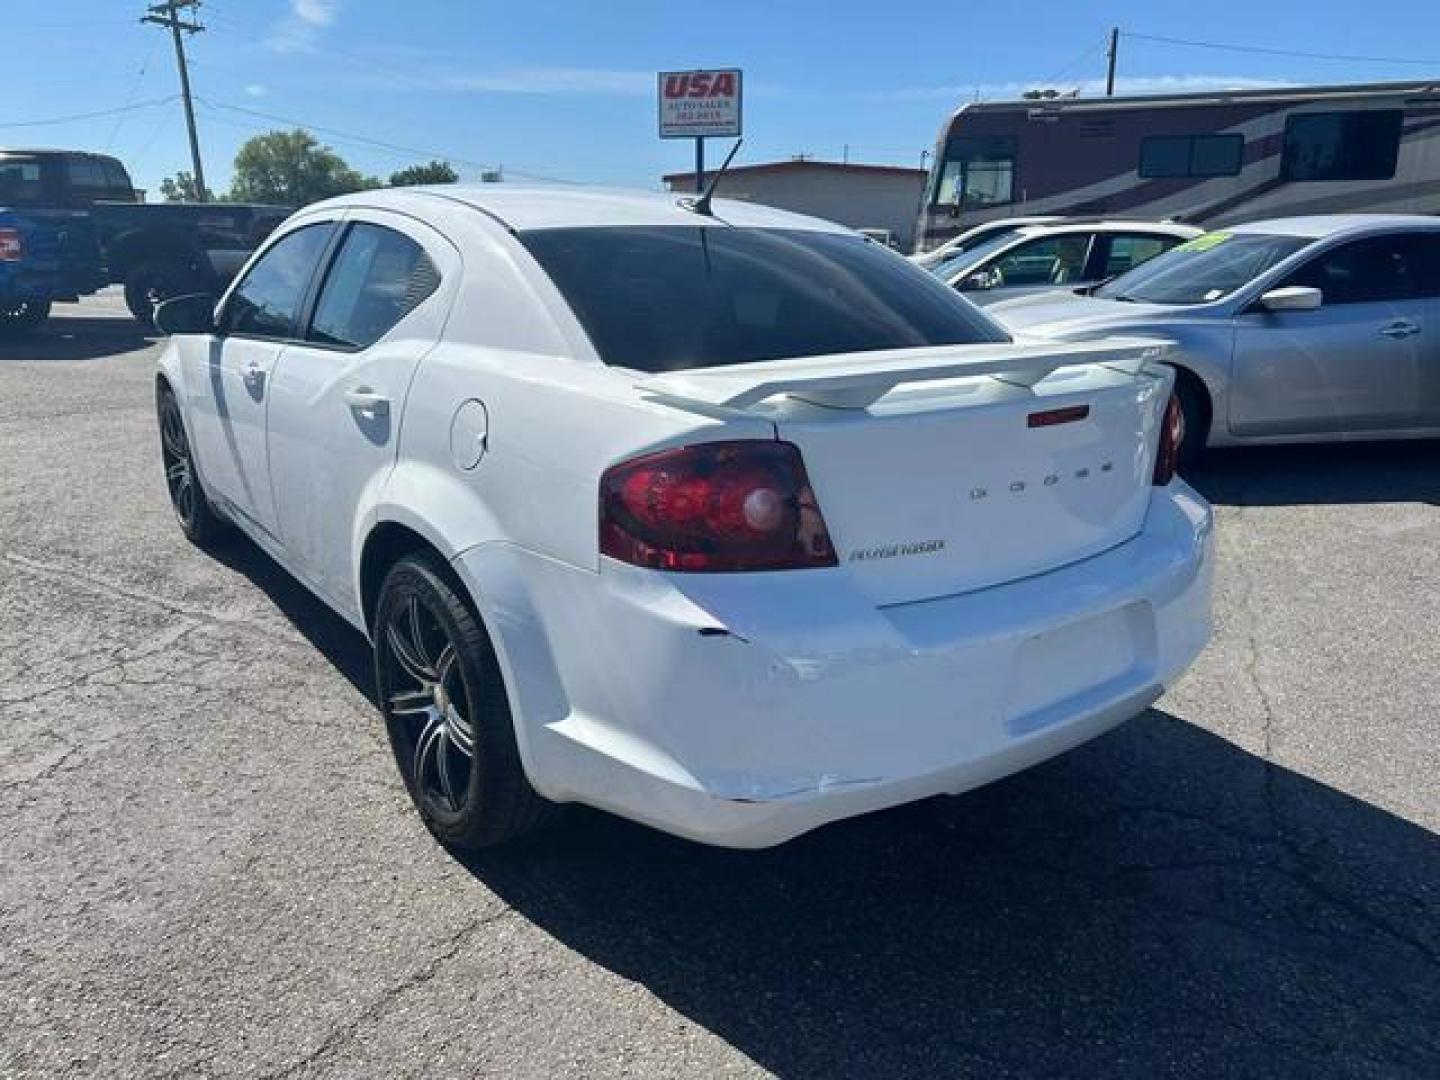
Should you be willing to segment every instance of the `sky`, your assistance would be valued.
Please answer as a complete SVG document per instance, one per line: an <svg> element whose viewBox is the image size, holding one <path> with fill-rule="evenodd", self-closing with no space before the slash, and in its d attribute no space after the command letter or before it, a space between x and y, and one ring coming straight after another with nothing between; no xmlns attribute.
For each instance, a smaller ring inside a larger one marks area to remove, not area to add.
<svg viewBox="0 0 1440 1080"><path fill-rule="evenodd" d="M1440 77L1440 4L1433 0L1373 0L1362 8L1339 0L1209 0L1205 3L1121 2L904 3L899 0L730 0L726 3L577 0L204 0L198 15L206 30L187 39L203 159L210 188L225 190L238 145L263 131L304 125L362 172L379 175L434 156L451 160L465 180L500 166L507 180L539 179L658 188L662 174L692 167L693 144L656 138L655 74L658 70L738 66L744 70L745 143L737 164L786 159L801 152L823 159L919 166L946 115L965 100L1008 98L1040 85L1102 94L1108 28L1119 26L1118 93ZM190 166L175 60L168 32L140 22L147 0L5 0L7 78L0 110L0 146L77 148L111 153L126 163L138 185L156 193L161 178ZM711 145L712 163L729 147Z"/></svg>

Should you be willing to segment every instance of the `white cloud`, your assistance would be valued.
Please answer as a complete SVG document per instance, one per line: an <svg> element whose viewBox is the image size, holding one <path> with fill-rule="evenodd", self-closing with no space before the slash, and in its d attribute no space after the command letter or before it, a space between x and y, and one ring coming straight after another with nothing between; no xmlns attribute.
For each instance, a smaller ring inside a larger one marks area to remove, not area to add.
<svg viewBox="0 0 1440 1080"><path fill-rule="evenodd" d="M539 95L590 94L640 96L654 94L656 85L655 72L622 70L579 68L549 68L541 67L504 70L475 75L452 76L443 80L442 86L448 89L489 93Z"/></svg>
<svg viewBox="0 0 1440 1080"><path fill-rule="evenodd" d="M263 84L253 83L245 85L244 90L245 94L251 97L258 98L264 97L268 92L268 88Z"/></svg>
<svg viewBox="0 0 1440 1080"><path fill-rule="evenodd" d="M291 13L274 24L266 43L272 51L283 53L313 51L320 30L333 24L338 14L339 0L290 0Z"/></svg>
<svg viewBox="0 0 1440 1080"><path fill-rule="evenodd" d="M338 6L338 0L292 0L292 8L295 17L303 22L317 26L328 26L335 20Z"/></svg>
<svg viewBox="0 0 1440 1080"><path fill-rule="evenodd" d="M1019 81L996 83L900 88L868 95L878 100L905 101L950 100L958 103L976 100L1017 100L1027 90L1052 88L1063 94L1078 89L1081 97L1089 98L1104 95L1105 80L1097 78L1067 82ZM1116 94L1133 95L1252 89L1293 85L1289 80L1226 75L1186 74L1186 75L1116 78Z"/></svg>

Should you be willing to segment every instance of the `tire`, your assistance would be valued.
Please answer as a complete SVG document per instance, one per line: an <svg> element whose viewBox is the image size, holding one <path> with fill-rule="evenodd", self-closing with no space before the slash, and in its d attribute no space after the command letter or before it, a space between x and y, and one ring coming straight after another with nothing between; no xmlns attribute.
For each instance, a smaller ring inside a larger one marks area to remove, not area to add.
<svg viewBox="0 0 1440 1080"><path fill-rule="evenodd" d="M154 329L154 308L165 300L201 290L196 275L189 266L176 257L149 258L134 266L126 276L124 287L125 302L133 317L147 329Z"/></svg>
<svg viewBox="0 0 1440 1080"><path fill-rule="evenodd" d="M500 668L490 638L457 582L438 557L422 552L404 557L390 570L381 588L372 631L377 695L397 764L415 806L432 834L446 847L459 852L471 852L508 842L543 825L558 808L535 793L526 777L516 744L513 717Z"/></svg>
<svg viewBox="0 0 1440 1080"><path fill-rule="evenodd" d="M27 300L0 303L0 331L15 333L23 333L39 328L48 320L51 312L51 302Z"/></svg>
<svg viewBox="0 0 1440 1080"><path fill-rule="evenodd" d="M162 463L172 508L186 538L199 547L209 547L227 531L227 525L213 510L204 491L195 468L182 415L173 391L163 384L157 390L157 414L160 432Z"/></svg>
<svg viewBox="0 0 1440 1080"><path fill-rule="evenodd" d="M1178 465L1182 467L1192 466L1200 460L1206 447L1211 419L1211 410L1208 395L1198 378L1187 372L1177 370L1174 392L1179 401L1184 421L1184 434L1177 458Z"/></svg>

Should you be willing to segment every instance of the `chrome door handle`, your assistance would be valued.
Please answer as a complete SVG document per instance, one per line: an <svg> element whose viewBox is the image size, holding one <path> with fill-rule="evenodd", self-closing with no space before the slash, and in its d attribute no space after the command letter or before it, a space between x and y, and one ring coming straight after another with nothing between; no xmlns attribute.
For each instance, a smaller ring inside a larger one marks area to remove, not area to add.
<svg viewBox="0 0 1440 1080"><path fill-rule="evenodd" d="M345 401L352 410L366 419L375 419L389 415L390 402L388 398L365 387L347 390L344 395Z"/></svg>
<svg viewBox="0 0 1440 1080"><path fill-rule="evenodd" d="M1380 333L1385 336L1397 339L1403 338L1420 333L1420 327L1416 324L1407 320L1398 320L1381 328Z"/></svg>

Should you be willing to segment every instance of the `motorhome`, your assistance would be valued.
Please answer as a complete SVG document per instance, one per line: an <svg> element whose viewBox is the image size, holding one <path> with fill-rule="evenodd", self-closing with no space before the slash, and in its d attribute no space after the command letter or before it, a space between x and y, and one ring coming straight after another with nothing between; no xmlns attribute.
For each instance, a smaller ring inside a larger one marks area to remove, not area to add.
<svg viewBox="0 0 1440 1080"><path fill-rule="evenodd" d="M1088 99L1080 97L968 104L953 112L941 129L919 223L917 251L929 251L983 220L1020 215L1053 214L1170 219L1211 227L1264 217L1347 211L1440 212L1440 80L1421 82L1287 88Z"/></svg>

